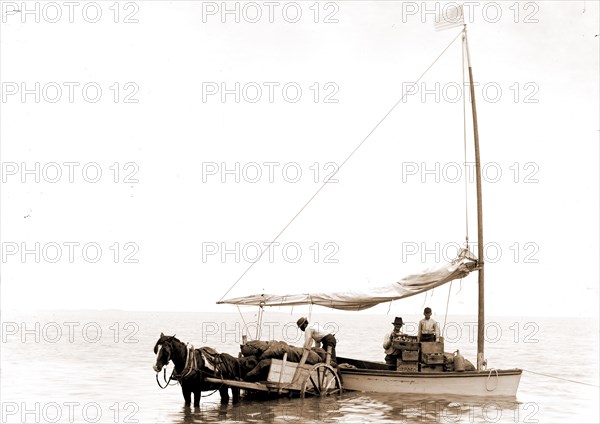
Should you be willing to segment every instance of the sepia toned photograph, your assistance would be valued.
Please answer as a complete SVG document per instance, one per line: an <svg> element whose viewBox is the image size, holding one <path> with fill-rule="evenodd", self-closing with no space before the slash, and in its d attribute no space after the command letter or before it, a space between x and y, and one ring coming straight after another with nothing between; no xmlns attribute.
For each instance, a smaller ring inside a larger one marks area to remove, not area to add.
<svg viewBox="0 0 600 424"><path fill-rule="evenodd" d="M74 1L0 0L0 423L111 423L170 424L207 423L600 423L600 1L484 1L308 0L286 1L118 0Z"/></svg>

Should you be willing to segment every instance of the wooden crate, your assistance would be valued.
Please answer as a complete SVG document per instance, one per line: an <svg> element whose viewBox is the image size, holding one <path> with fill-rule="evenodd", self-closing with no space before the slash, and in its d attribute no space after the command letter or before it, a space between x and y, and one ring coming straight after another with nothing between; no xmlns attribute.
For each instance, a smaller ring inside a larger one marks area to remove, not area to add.
<svg viewBox="0 0 600 424"><path fill-rule="evenodd" d="M403 334L396 337L392 340L392 345L395 349L402 350L419 350L419 344L416 336L412 336Z"/></svg>
<svg viewBox="0 0 600 424"><path fill-rule="evenodd" d="M422 373L435 373L444 372L444 365L427 365L421 364L420 368Z"/></svg>
<svg viewBox="0 0 600 424"><path fill-rule="evenodd" d="M410 363L401 362L399 359L397 366L397 371L402 372L418 372L418 363L414 362Z"/></svg>
<svg viewBox="0 0 600 424"><path fill-rule="evenodd" d="M412 351L419 350L419 343L415 342L400 341L396 341L392 343L392 345L395 349Z"/></svg>
<svg viewBox="0 0 600 424"><path fill-rule="evenodd" d="M441 342L422 342L420 343L421 347L421 351L423 354L442 353L444 352L444 343L440 341Z"/></svg>
<svg viewBox="0 0 600 424"><path fill-rule="evenodd" d="M402 361L407 362L418 362L419 358L419 352L418 350L414 351L410 350L406 350L402 351Z"/></svg>
<svg viewBox="0 0 600 424"><path fill-rule="evenodd" d="M443 353L437 353L425 354L425 352L422 356L422 362L425 364L429 365L433 365L444 364L445 362L445 358Z"/></svg>

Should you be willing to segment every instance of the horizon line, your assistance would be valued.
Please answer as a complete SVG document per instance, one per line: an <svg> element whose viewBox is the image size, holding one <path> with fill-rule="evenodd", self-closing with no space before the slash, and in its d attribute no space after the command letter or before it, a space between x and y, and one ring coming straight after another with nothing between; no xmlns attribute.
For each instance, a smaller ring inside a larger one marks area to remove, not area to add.
<svg viewBox="0 0 600 424"><path fill-rule="evenodd" d="M95 308L86 309L82 308L59 308L19 309L3 308L0 313L0 317L8 313L47 312L121 312L144 313L213 313L234 314L239 315L239 311L226 311L206 310L202 311L184 310L163 310L133 309L103 308L105 309ZM539 315L521 314L503 315L493 314L486 316L491 318L494 317L508 318L513 317L550 318L567 318L571 319L592 318L600 320L600 314L596 310L596 315ZM394 316L397 314L356 311L341 311L327 311L323 312L319 311L313 311L312 315L340 315L355 314L377 316ZM473 312L472 314L452 314L448 316L458 316L462 317L473 316L478 316ZM293 315L293 312L272 311L267 311L272 313ZM402 314L405 315L423 315L416 311L414 314ZM303 311L300 315L306 315ZM444 314L436 314L438 317Z"/></svg>

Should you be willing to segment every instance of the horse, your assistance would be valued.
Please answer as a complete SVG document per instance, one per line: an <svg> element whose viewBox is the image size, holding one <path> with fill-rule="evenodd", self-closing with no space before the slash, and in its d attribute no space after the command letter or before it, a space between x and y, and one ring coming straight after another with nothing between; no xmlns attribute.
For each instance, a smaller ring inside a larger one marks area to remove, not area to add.
<svg viewBox="0 0 600 424"><path fill-rule="evenodd" d="M203 347L199 349L189 348L174 336L166 336L162 332L154 347L154 352L157 356L153 369L158 373L172 360L175 369L171 378L177 380L181 386L186 407L191 404L191 394L194 393L194 406L199 407L202 391L219 390L222 403L227 403L229 399L228 386L224 384L218 384L205 381L206 377L235 380L243 379L246 373L252 369L257 363L256 358L236 358L226 353L220 354L210 347ZM238 402L240 397L240 388L231 387L234 402Z"/></svg>

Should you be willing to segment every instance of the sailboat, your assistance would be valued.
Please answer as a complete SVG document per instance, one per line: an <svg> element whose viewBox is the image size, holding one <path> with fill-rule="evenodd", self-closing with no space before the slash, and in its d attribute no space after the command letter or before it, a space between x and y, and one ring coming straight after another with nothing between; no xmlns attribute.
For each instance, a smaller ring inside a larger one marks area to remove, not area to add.
<svg viewBox="0 0 600 424"><path fill-rule="evenodd" d="M482 191L479 140L473 76L467 36L467 27L464 23L462 7L458 7L455 22L446 22L439 25L440 29L463 26L462 34L463 52L466 52L471 101L472 120L473 124L478 226L478 250L476 256L471 253L468 246L460 251L456 259L448 263L427 270L419 274L410 275L395 283L382 287L366 290L359 290L331 293L310 293L286 295L259 294L222 300L216 303L252 306L258 306L261 310L267 306L281 306L318 305L338 310L357 311L367 309L381 303L389 302L423 293L456 279L462 279L472 272L478 272L478 307L477 360L476 371L449 371L425 373L418 371L398 371L384 363L366 361L338 356L338 363L350 365L339 369L344 390L406 394L469 396L516 397L523 369L488 369L484 354L484 254L482 208Z"/></svg>

